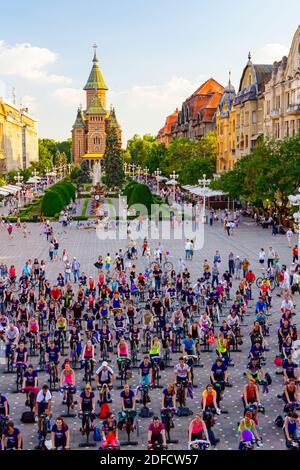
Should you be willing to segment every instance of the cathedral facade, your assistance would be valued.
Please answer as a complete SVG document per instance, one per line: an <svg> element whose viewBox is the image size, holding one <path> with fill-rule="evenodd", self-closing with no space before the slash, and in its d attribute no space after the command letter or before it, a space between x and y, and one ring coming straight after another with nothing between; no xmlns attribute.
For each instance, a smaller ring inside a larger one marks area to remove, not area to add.
<svg viewBox="0 0 300 470"><path fill-rule="evenodd" d="M72 131L72 142L74 163L80 165L84 160L88 161L91 170L95 163L100 163L104 156L106 145L106 139L110 126L115 126L117 133L120 147L122 147L122 132L117 120L114 108L110 107L109 112L107 109L106 96L108 88L105 82L99 66L99 62L96 51L96 46L94 46L95 50L93 61L93 66L89 77L84 89L86 93L86 110L83 110L80 106L77 112L77 116Z"/></svg>

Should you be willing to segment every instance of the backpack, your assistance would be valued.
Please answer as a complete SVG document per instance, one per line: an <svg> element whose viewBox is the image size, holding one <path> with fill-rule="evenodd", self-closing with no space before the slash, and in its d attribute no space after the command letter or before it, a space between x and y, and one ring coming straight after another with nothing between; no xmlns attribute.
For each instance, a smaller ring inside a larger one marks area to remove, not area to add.
<svg viewBox="0 0 300 470"><path fill-rule="evenodd" d="M140 411L139 417L146 419L144 418L149 418L151 416L148 408L147 407L143 407Z"/></svg>
<svg viewBox="0 0 300 470"><path fill-rule="evenodd" d="M96 427L94 430L94 435L93 437L95 442L101 442L102 439L101 432L100 428Z"/></svg>
<svg viewBox="0 0 300 470"><path fill-rule="evenodd" d="M282 416L280 414L275 420L275 425L280 428L283 428L284 424L284 420Z"/></svg>
<svg viewBox="0 0 300 470"><path fill-rule="evenodd" d="M272 384L272 379L269 373L266 373L265 376L266 381L269 386Z"/></svg>
<svg viewBox="0 0 300 470"><path fill-rule="evenodd" d="M21 418L21 422L25 424L31 424L35 423L35 416L34 412L28 411L23 413Z"/></svg>
<svg viewBox="0 0 300 470"><path fill-rule="evenodd" d="M177 412L177 416L180 417L187 417L193 414L193 413L189 408L185 407L178 407Z"/></svg>

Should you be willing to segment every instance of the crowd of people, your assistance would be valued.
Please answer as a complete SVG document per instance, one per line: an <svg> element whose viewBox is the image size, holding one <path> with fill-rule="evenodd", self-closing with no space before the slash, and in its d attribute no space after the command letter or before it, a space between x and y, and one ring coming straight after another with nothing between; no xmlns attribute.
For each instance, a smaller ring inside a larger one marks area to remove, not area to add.
<svg viewBox="0 0 300 470"><path fill-rule="evenodd" d="M197 268L198 276L194 280L188 267L193 258L193 241L185 241L185 255L176 268L167 259L167 253L162 244L155 248L147 238L140 245L129 239L128 249L100 255L94 264L94 276L86 276L80 260L63 249L50 223L45 222L45 233L49 244L49 261L27 259L19 273L14 266L1 265L0 292L0 338L5 344L5 370L15 375L17 392L26 394L22 421L38 429L38 448L45 449L49 432L53 449L69 449L74 439L64 416L59 413L53 403L53 395L60 391L69 416L76 409L81 422L80 431L88 446L91 434L102 449L118 449L120 445L120 432L127 431L128 445L132 445L131 437L140 425L138 417L147 425L147 444L150 449L166 448L172 441L170 436L175 425L174 417L189 417L192 413L189 407L194 399L196 386L201 386L201 403L196 415L188 419L186 429L182 433L182 446L201 450L218 445L220 439L214 429L215 422L225 413L232 413L221 405L228 390L234 385L231 371L234 366L233 353L242 350L244 365L243 395L240 404L242 418L237 428L240 450L263 446L260 414L266 412L262 397L272 391L269 350L270 342L277 338L278 350L275 362L282 377L282 392L283 414L275 420L285 436L287 448L299 448L300 420L296 410L300 407L298 391L300 372L297 360L296 294L300 292L300 270L298 264L298 247L294 247L292 270L280 264L279 256L272 248L259 250L258 261L266 274L252 271L250 261L231 252L225 262L217 250L212 260L205 259ZM13 413L13 396L0 384L0 424L2 449L29 449L29 444L15 423L20 417ZM272 296L274 292L281 298L281 322L270 331L270 317L274 311ZM153 389L160 394L160 412L152 416L149 406ZM48 263L57 263L57 278L50 282L47 273ZM213 351L210 367L203 367L203 353ZM170 368L174 371L168 382L162 383L163 371ZM246 317L250 318L250 330L244 325ZM77 385L83 380L85 385L82 392ZM249 333L250 349L244 339ZM145 268L136 268L139 262ZM119 383L122 392L116 392Z"/></svg>

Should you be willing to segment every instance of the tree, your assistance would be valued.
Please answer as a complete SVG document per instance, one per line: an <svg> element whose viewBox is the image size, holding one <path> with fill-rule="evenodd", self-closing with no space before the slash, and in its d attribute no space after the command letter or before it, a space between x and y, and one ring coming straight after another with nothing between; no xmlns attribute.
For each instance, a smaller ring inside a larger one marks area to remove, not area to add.
<svg viewBox="0 0 300 470"><path fill-rule="evenodd" d="M120 148L117 134L115 126L110 126L107 133L106 142L106 148L104 156L103 164L106 176L105 177L105 181L107 186L111 188L116 187L121 187L125 179L122 158L122 152Z"/></svg>
<svg viewBox="0 0 300 470"><path fill-rule="evenodd" d="M279 215L285 213L288 203L288 196L296 192L300 182L300 134L280 141L274 140L266 140L262 139L259 143L257 148L249 155L242 157L236 164L233 170L226 173L222 174L220 180L213 182L212 188L221 189L229 194L232 198L240 198L257 208L274 207Z"/></svg>
<svg viewBox="0 0 300 470"><path fill-rule="evenodd" d="M83 184L89 184L93 181L92 180L91 174L88 162L85 159L81 164L79 169L78 170L76 182L78 186L79 186Z"/></svg>
<svg viewBox="0 0 300 470"><path fill-rule="evenodd" d="M47 145L45 145L45 139L39 139L39 162L37 163L32 164L32 167L36 169L41 172L45 172L46 168L51 169L53 165L53 156Z"/></svg>
<svg viewBox="0 0 300 470"><path fill-rule="evenodd" d="M127 144L127 148L126 152L130 154L131 162L137 165L144 165L147 158L150 150L152 146L156 144L156 138L148 133L142 137L136 134L133 138L129 140Z"/></svg>

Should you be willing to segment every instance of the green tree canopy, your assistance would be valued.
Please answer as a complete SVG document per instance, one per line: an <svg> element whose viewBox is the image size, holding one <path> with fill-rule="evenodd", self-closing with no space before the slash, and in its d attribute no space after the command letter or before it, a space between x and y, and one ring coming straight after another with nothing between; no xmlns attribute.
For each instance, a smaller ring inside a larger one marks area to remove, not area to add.
<svg viewBox="0 0 300 470"><path fill-rule="evenodd" d="M109 129L106 138L106 148L104 156L103 164L105 172L105 181L106 185L110 188L121 187L125 179L122 157L122 152L119 143L116 128L112 126Z"/></svg>

